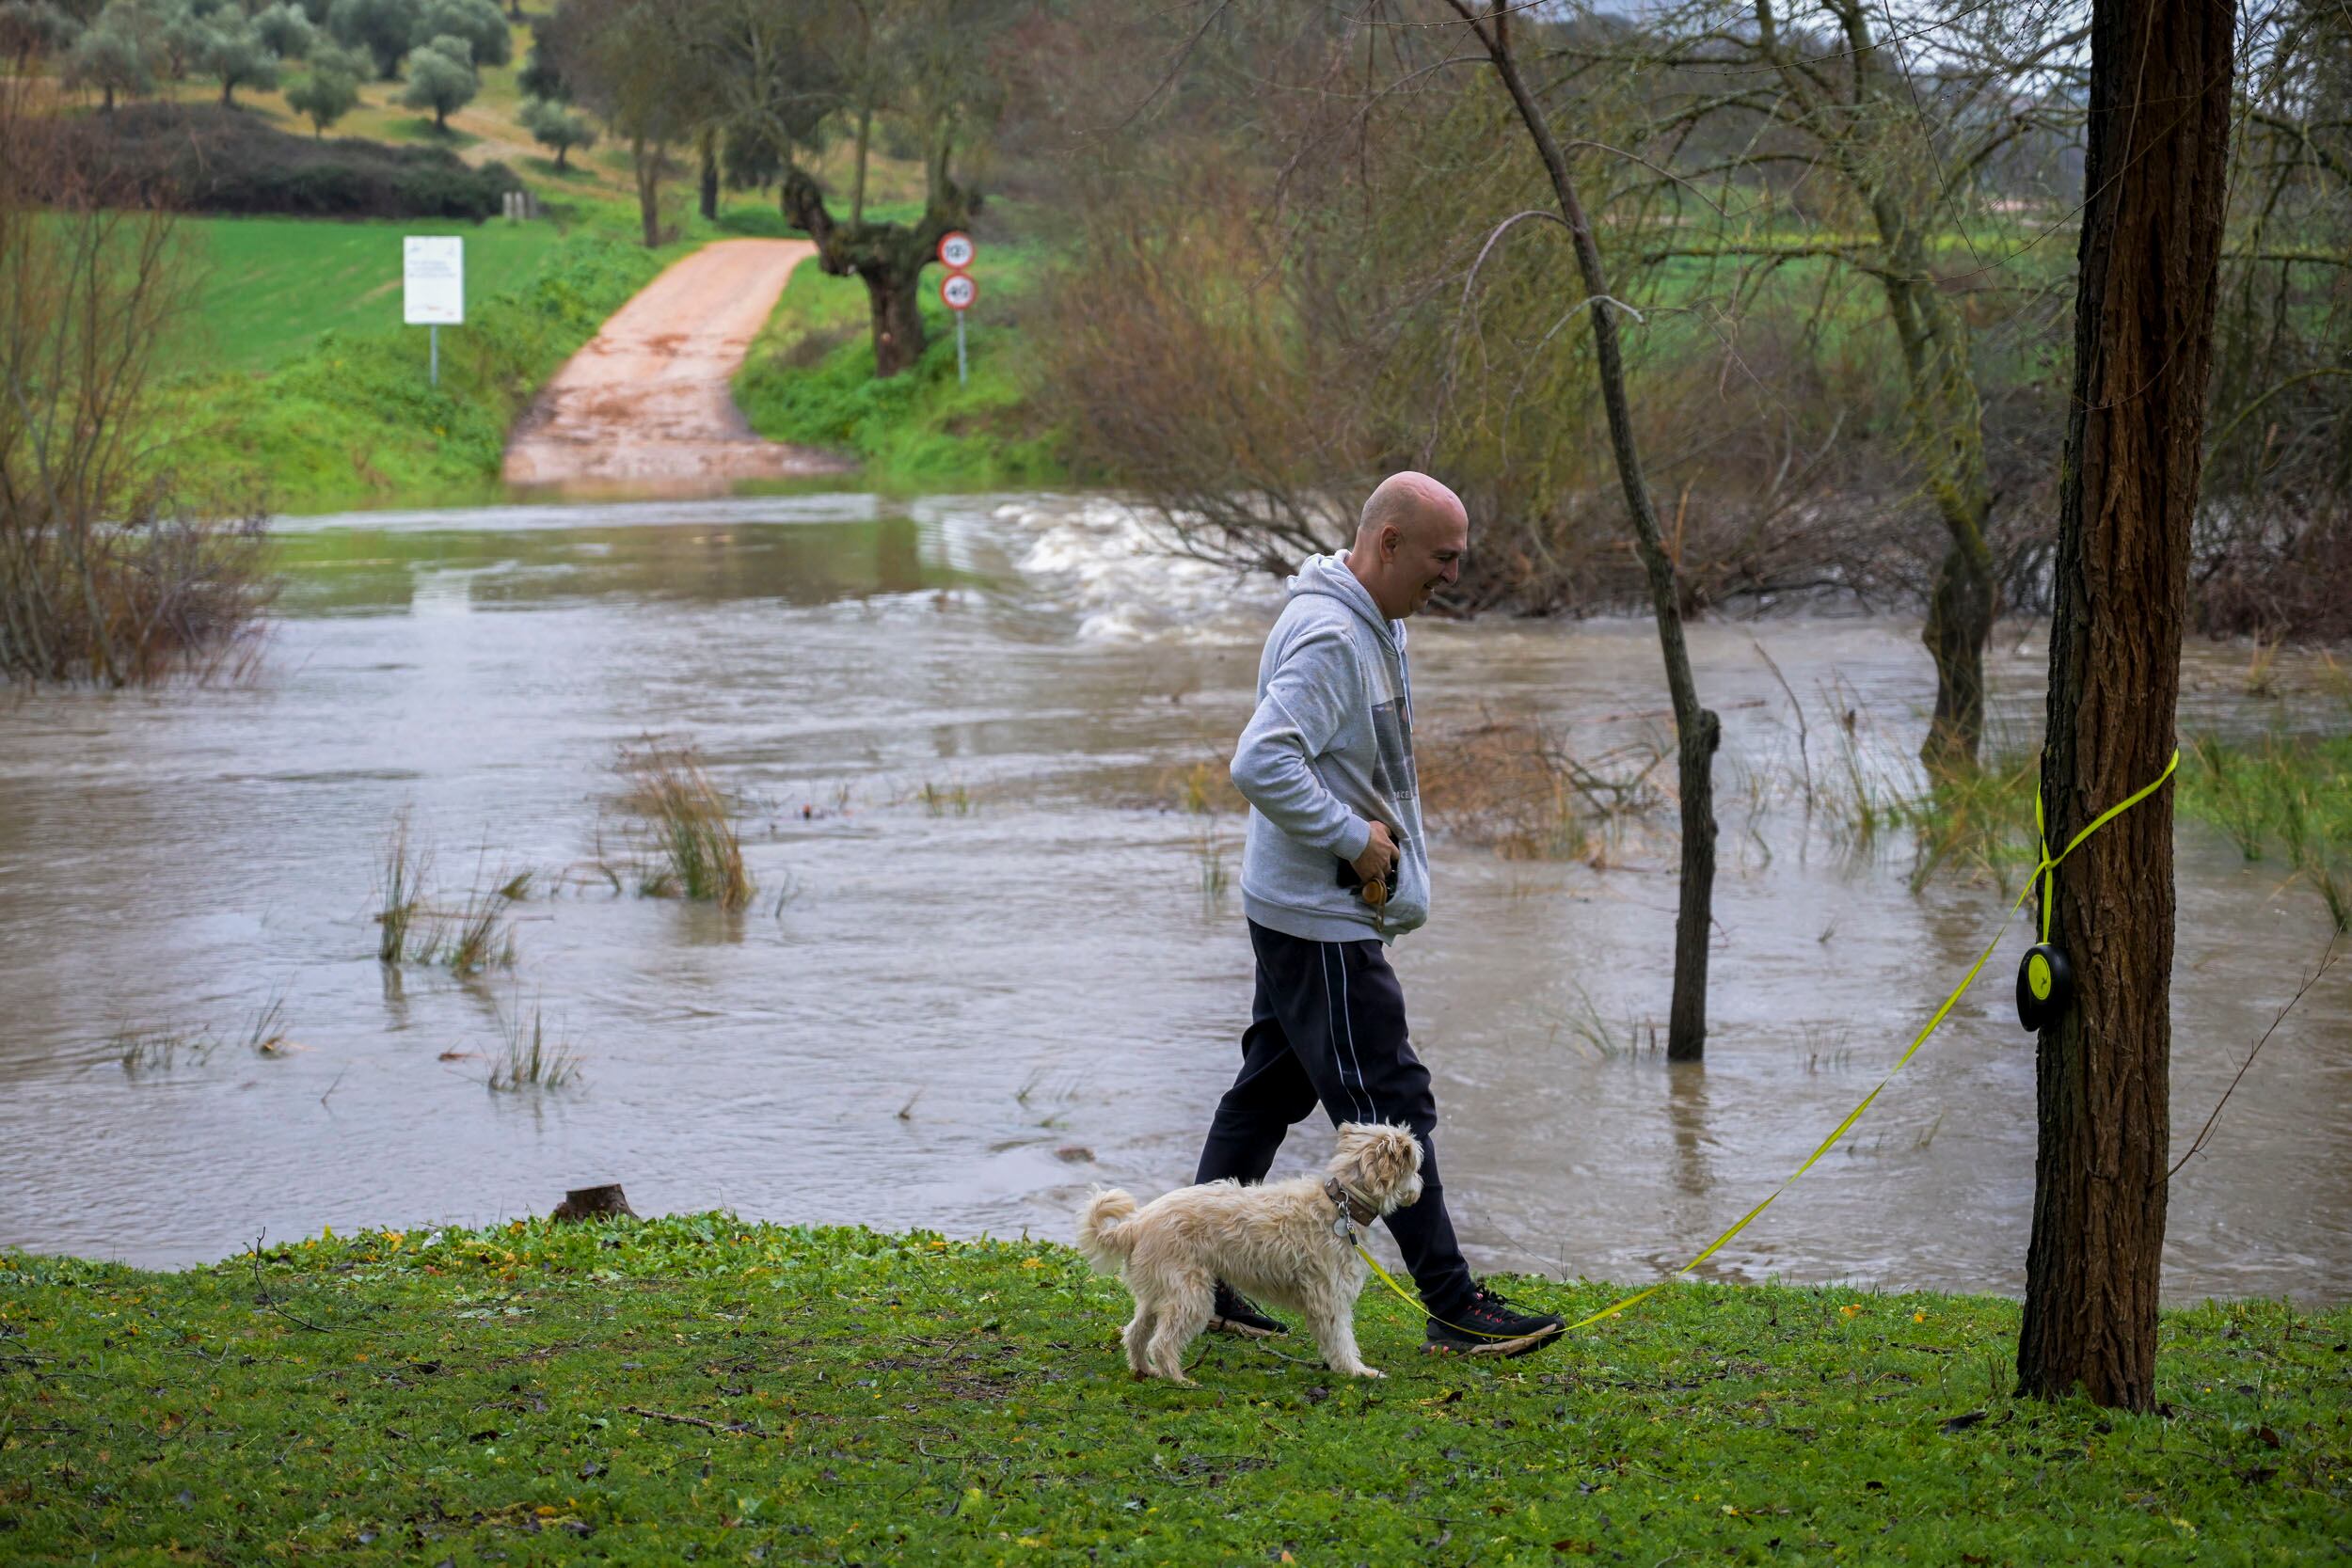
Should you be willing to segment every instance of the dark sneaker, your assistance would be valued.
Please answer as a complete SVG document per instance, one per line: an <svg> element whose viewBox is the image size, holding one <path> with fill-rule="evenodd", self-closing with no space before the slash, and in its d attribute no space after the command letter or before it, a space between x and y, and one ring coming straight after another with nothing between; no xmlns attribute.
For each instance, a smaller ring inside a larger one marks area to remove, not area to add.
<svg viewBox="0 0 2352 1568"><path fill-rule="evenodd" d="M1256 1338L1285 1335L1290 1332L1287 1325L1266 1315L1252 1302L1221 1281L1216 1284L1213 1314L1207 1326L1212 1331Z"/></svg>
<svg viewBox="0 0 2352 1568"><path fill-rule="evenodd" d="M1519 1356L1535 1351L1564 1332L1564 1320L1555 1314L1520 1312L1513 1309L1501 1293L1482 1285L1465 1306L1446 1314L1447 1323L1432 1318L1425 1326L1424 1353L1488 1356Z"/></svg>

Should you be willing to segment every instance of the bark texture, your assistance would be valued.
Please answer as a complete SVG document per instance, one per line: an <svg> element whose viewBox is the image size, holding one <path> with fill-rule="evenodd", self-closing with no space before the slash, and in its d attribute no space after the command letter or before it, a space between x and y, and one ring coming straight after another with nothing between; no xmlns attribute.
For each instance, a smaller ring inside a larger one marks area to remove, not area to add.
<svg viewBox="0 0 2352 1568"><path fill-rule="evenodd" d="M2087 193L2079 252L2074 386L2061 483L2047 733L2041 781L2052 849L2161 773L2172 752L2191 524L2201 478L2202 427L2224 213L2234 7L2176 0L2094 0ZM2169 1148L2169 974L2174 947L2173 792L2164 788L2101 829L2058 872L2050 932L2074 963L2075 1005L2042 1034L2037 1065L2039 1150L2019 1370L2020 1392L2053 1399L2079 1386L2097 1403L2143 1411L2153 1407L2157 1314Z"/></svg>

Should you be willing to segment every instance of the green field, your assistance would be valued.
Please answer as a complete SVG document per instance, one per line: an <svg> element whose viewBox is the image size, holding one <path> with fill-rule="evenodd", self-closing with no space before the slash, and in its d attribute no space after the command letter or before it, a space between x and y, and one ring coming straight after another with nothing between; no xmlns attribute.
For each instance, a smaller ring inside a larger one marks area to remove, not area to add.
<svg viewBox="0 0 2352 1568"><path fill-rule="evenodd" d="M1531 1359L1479 1364L1418 1354L1419 1322L1375 1290L1359 1306L1359 1338L1382 1383L1334 1377L1299 1343L1202 1338L1187 1360L1196 1387L1130 1382L1116 1342L1126 1296L1058 1244L771 1227L714 1214L597 1227L546 1225L326 1238L176 1275L0 1253L0 1556L10 1561L755 1562L1506 1564L1710 1562L1986 1564L2299 1563L2341 1554L2352 1513L2352 1314L2255 1302L2169 1311L2160 1324L2159 1415L2012 1399L2017 1305L1994 1298L1769 1287L1678 1286ZM1514 1292L1576 1313L1613 1300L1606 1286L1513 1281Z"/></svg>
<svg viewBox="0 0 2352 1568"><path fill-rule="evenodd" d="M397 329L401 323L402 239L406 234L456 232L464 237L468 299L486 300L523 283L559 241L556 228L548 223L464 225L423 221L338 222L279 217L189 217L180 224L202 270L194 313L163 361L167 374L268 370L312 345L324 331L358 332ZM465 329L446 329L445 340Z"/></svg>

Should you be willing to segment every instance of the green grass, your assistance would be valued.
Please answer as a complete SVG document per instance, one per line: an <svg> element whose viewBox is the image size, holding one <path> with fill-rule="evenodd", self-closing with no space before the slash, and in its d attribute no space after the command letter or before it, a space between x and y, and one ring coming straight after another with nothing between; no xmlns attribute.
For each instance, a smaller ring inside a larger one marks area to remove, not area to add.
<svg viewBox="0 0 2352 1568"><path fill-rule="evenodd" d="M428 386L426 332L404 325L320 333L310 346L262 374L192 377L172 388L164 417L174 436L167 457L191 493L243 505L257 496L274 510L300 512L388 502L486 499L494 495L508 430L547 378L624 303L666 265L709 236L707 230L660 251L648 252L617 229L599 222L549 241L521 281L490 297L470 287L467 324L442 331L440 385Z"/></svg>
<svg viewBox="0 0 2352 1568"><path fill-rule="evenodd" d="M811 261L799 267L733 384L734 396L756 432L771 439L847 451L859 459L866 482L885 488L946 488L1058 483L1068 478L1059 433L1043 425L1029 404L1036 373L1019 323L1034 309L1046 251L1034 242L984 244L972 271L982 291L966 322L969 384L958 384L953 316L936 298L940 268L924 273L926 352L914 369L889 380L875 380L866 291L857 278L827 277Z"/></svg>
<svg viewBox="0 0 2352 1568"><path fill-rule="evenodd" d="M326 1237L179 1274L0 1254L0 1553L12 1561L453 1561L1549 1563L1694 1561L1994 1563L2299 1562L2338 1550L2352 1511L2352 1309L2309 1314L2262 1301L2169 1312L2161 1323L2160 1415L2137 1417L2010 1398L2018 1309L1994 1298L1685 1285L1534 1358L1492 1365L1425 1359L1401 1305L1367 1294L1359 1325L1379 1384L1336 1378L1301 1350L1206 1338L1189 1358L1198 1388L1130 1383L1115 1341L1125 1296L1059 1245L771 1227L707 1214L638 1224ZM1526 1294L1572 1311L1604 1304L1603 1288L1527 1283Z"/></svg>
<svg viewBox="0 0 2352 1568"><path fill-rule="evenodd" d="M469 225L417 221L341 222L278 217L187 217L180 225L204 272L193 316L163 359L167 372L201 375L222 371L263 372L297 356L329 330L347 334L396 330L401 323L402 238L414 233L458 232L464 237L468 301L485 301L522 286L561 241L553 226L545 223Z"/></svg>

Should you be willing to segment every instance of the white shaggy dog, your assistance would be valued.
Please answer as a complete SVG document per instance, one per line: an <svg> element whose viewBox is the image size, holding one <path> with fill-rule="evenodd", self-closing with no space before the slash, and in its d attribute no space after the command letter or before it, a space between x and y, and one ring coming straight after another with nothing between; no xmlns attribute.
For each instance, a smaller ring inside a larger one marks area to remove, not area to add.
<svg viewBox="0 0 2352 1568"><path fill-rule="evenodd" d="M1352 1312L1368 1273L1351 1240L1352 1227L1415 1203L1422 1194L1422 1150L1409 1130L1397 1125L1342 1123L1327 1180L1310 1176L1251 1187L1229 1180L1181 1188L1139 1208L1123 1190L1096 1190L1079 1214L1076 1243L1099 1270L1120 1273L1137 1307L1122 1337L1133 1375L1186 1384L1181 1355L1212 1317L1215 1284L1220 1279L1244 1293L1303 1314L1330 1368L1345 1375L1382 1377L1362 1362L1353 1334Z"/></svg>

